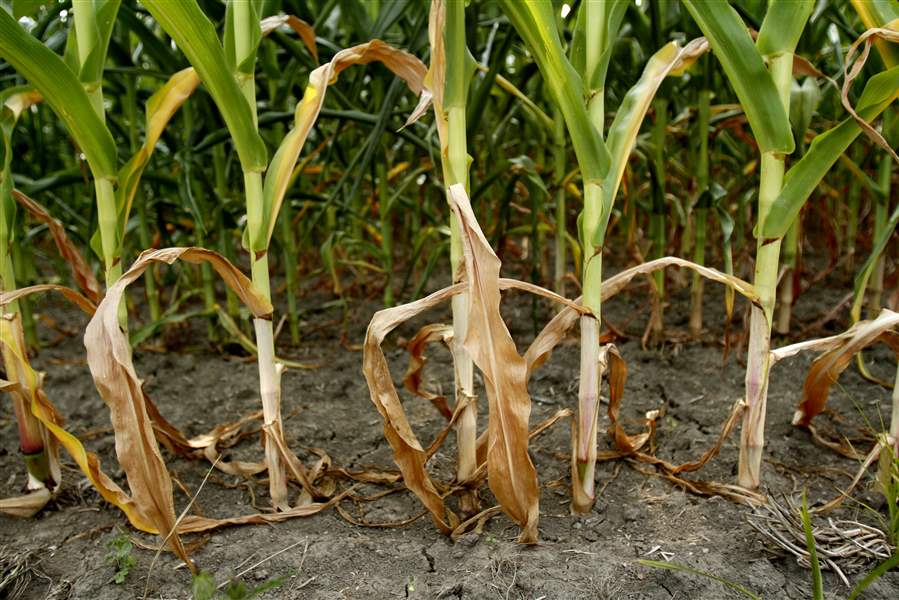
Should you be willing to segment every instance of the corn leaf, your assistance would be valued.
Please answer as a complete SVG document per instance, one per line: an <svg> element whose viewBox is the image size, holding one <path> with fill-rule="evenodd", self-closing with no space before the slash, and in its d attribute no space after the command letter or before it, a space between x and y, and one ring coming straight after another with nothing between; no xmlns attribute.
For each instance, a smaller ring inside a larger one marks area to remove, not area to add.
<svg viewBox="0 0 899 600"><path fill-rule="evenodd" d="M169 541L171 547L186 563L190 564L185 550L175 530L176 521L172 493L172 482L159 451L141 382L132 364L131 349L126 336L119 326L119 306L126 287L135 280L154 262L170 264L179 259L194 263L209 262L227 284L258 318L269 315L272 309L270 303L255 290L249 280L229 262L213 252L196 248L174 248L144 252L126 273L110 288L87 327L85 338L88 363L99 393L108 406L115 433L117 457L126 474L134 502L151 528Z"/></svg>
<svg viewBox="0 0 899 600"><path fill-rule="evenodd" d="M94 4L95 28L95 38L96 42L89 55L80 61L81 67L79 75L79 79L89 86L98 86L101 82L106 58L113 29L121 2L121 0L92 0ZM73 27L70 34L74 37L77 28Z"/></svg>
<svg viewBox="0 0 899 600"><path fill-rule="evenodd" d="M40 92L54 111L65 124L68 130L84 153L96 178L114 179L116 171L116 147L110 132L94 110L91 102L78 79L60 57L29 34L4 10L0 10L0 55L8 62Z"/></svg>
<svg viewBox="0 0 899 600"><path fill-rule="evenodd" d="M515 343L500 314L499 259L492 250L475 218L463 185L455 184L448 188L451 206L458 219L465 258L464 262L468 285L469 325L464 345L483 374L489 405L487 468L490 487L505 512L523 528L518 540L524 543L536 543L539 514L539 487L535 468L528 454L528 423L530 412L530 400L527 389L527 367L525 359L518 354Z"/></svg>
<svg viewBox="0 0 899 600"><path fill-rule="evenodd" d="M782 189L760 229L760 235L766 239L779 238L784 236L806 202L819 183L862 130L856 120L850 117L831 129L815 138L803 158L791 167L785 177ZM872 77L867 83L858 102L857 112L860 117L869 121L875 118L899 96L899 67L894 67Z"/></svg>
<svg viewBox="0 0 899 600"><path fill-rule="evenodd" d="M618 32L623 21L626 10L629 4L628 0L609 0L602 2L582 2L579 8L571 45L571 62L576 72L586 74L585 85L591 90L604 90L608 67ZM602 38L597 44L601 54L592 61L588 69L586 31L586 22L588 18L595 18L605 25L601 28ZM594 9L600 14L592 14Z"/></svg>
<svg viewBox="0 0 899 600"><path fill-rule="evenodd" d="M0 513L10 516L20 518L30 518L39 512L49 501L52 497L51 492L45 486L29 493L19 496L0 499ZM0 389L6 391L7 382L0 380Z"/></svg>
<svg viewBox="0 0 899 600"><path fill-rule="evenodd" d="M611 166L609 172L609 179L603 187L603 222L596 231L601 237L594 242L598 245L602 245L615 198L629 158L646 113L659 87L666 76L684 70L709 49L708 43L703 37L690 42L682 48L675 42L671 42L655 53L648 62L639 81L626 93L609 130L607 144L611 157Z"/></svg>
<svg viewBox="0 0 899 600"><path fill-rule="evenodd" d="M244 171L264 171L267 161L267 151L255 125L250 107L239 88L233 72L228 68L225 53L212 23L201 10L195 0L183 0L176 2L161 0L147 0L143 4L184 53L215 101L231 134Z"/></svg>
<svg viewBox="0 0 899 600"><path fill-rule="evenodd" d="M236 3L232 1L226 3L226 7L223 46L224 46L224 53L229 69L233 72L243 75L253 75L255 71L256 58L259 44L262 38L261 28L259 24L259 10L261 2L257 0L243 0L241 10L245 10L250 14L246 22L242 20L235 21L236 17L234 13ZM237 64L237 51L235 37L237 28L249 32L252 51L242 58L241 64Z"/></svg>
<svg viewBox="0 0 899 600"><path fill-rule="evenodd" d="M853 281L854 300L850 313L854 321L860 320L861 310L869 280L873 272L899 223L899 204L897 204L880 234L873 242L871 251Z"/></svg>
<svg viewBox="0 0 899 600"><path fill-rule="evenodd" d="M431 402L445 419L451 420L453 412L449 407L446 397L424 388L424 368L427 360L423 353L429 343L439 341L452 348L453 331L452 326L438 323L424 326L406 345L406 350L409 354L409 364L403 378L404 387L410 392Z"/></svg>
<svg viewBox="0 0 899 600"><path fill-rule="evenodd" d="M277 15L264 18L260 23L261 36L266 36L280 27L286 25L290 27L299 36L317 64L319 60L315 31L312 25L301 19L293 15Z"/></svg>
<svg viewBox="0 0 899 600"><path fill-rule="evenodd" d="M852 4L867 29L888 27L894 29L899 29L899 4L894 0L852 0ZM886 40L878 39L875 44L885 65L889 68L899 66L899 47Z"/></svg>
<svg viewBox="0 0 899 600"><path fill-rule="evenodd" d="M735 10L726 2L702 2L695 0L684 0L684 4L706 37L723 68L740 101L761 151L787 154L792 153L795 147L789 124L788 116L781 103L775 84L747 30L746 26Z"/></svg>
<svg viewBox="0 0 899 600"><path fill-rule="evenodd" d="M772 57L787 52L793 52L796 47L807 22L812 13L815 4L814 0L770 0L756 42L757 49L762 55Z"/></svg>
<svg viewBox="0 0 899 600"><path fill-rule="evenodd" d="M501 7L531 51L550 90L554 101L559 107L564 117L585 182L600 183L608 172L611 160L609 152L602 140L601 134L591 123L584 102L585 89L583 81L566 57L563 51L551 3L534 0L500 0Z"/></svg>
<svg viewBox="0 0 899 600"><path fill-rule="evenodd" d="M19 204L23 206L32 217L47 225L58 251L61 256L70 267L73 277L78 286L93 303L98 303L101 295L101 288L90 267L74 244L69 238L62 223L52 217L44 207L17 190L13 190L13 196Z"/></svg>
<svg viewBox="0 0 899 600"><path fill-rule="evenodd" d="M380 62L405 81L410 90L421 95L427 69L419 59L404 51L395 48L379 40L373 40L367 43L342 50L335 55L330 62L315 69L311 74L301 102L296 106L294 127L284 139L275 154L265 176L263 191L265 236L250 236L257 241L254 251L263 251L267 248L273 234L279 210L291 181L294 168L304 144L323 106L328 85L334 82L342 71L353 65Z"/></svg>
<svg viewBox="0 0 899 600"><path fill-rule="evenodd" d="M144 143L124 166L118 172L119 185L116 189L120 232L124 239L125 230L133 201L138 189L141 176L149 161L159 139L168 123L174 114L193 93L200 81L194 68L188 68L174 74L164 85L151 96L146 105L146 126Z"/></svg>
<svg viewBox="0 0 899 600"><path fill-rule="evenodd" d="M406 304L377 311L368 325L363 346L363 373L366 380L372 402L384 420L384 434L393 451L394 460L402 473L404 485L417 496L425 506L438 529L445 534L450 534L459 523L459 518L447 506L427 472L425 467L428 455L412 429L392 380L389 366L380 345L391 331L404 322L427 310L436 306L464 290L464 283L442 289L422 299Z"/></svg>
<svg viewBox="0 0 899 600"><path fill-rule="evenodd" d="M859 322L843 333L825 338L798 343L774 351L772 356L776 361L804 350L824 351L810 366L803 388L803 398L796 410L793 419L793 424L807 426L825 407L831 386L835 383L842 372L851 362L854 355L866 347L878 341L885 341L899 356L899 314L884 308L875 319Z"/></svg>
<svg viewBox="0 0 899 600"><path fill-rule="evenodd" d="M93 301L74 289L65 286L54 284L36 284L38 285L28 286L5 292L0 293L0 307L10 304L21 298L37 293L52 291L58 292L70 301L87 315L92 316L96 310L96 305Z"/></svg>

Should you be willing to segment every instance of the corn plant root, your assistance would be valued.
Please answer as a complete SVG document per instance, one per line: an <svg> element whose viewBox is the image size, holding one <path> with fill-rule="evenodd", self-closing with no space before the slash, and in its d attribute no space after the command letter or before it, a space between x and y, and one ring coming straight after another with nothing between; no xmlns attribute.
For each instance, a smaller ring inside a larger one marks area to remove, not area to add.
<svg viewBox="0 0 899 600"><path fill-rule="evenodd" d="M699 472L679 472L682 483L669 479L662 468L634 457L625 460L607 435L607 405L602 400L595 507L582 517L569 515L570 416L539 429L562 409L573 409L577 391L570 378L580 361L576 335L570 333L529 381L532 404L530 449L540 482L540 545L519 549L515 525L498 509L463 520L454 529L456 541L436 535L427 515L399 528L349 526L333 508L271 527L221 528L190 557L223 581L288 544L308 537L310 544L300 573L301 549L281 555L244 577L249 585L285 575L285 591L316 577L297 594L317 599L339 594L372 598L393 590L403 595L410 580L421 597L451 597L457 587L474 596L493 597L512 583L512 567L493 573L492 558L518 566L510 597L573 597L618 586L618 593L641 593L650 597L665 586L682 597L719 598L722 590L687 578L643 569L628 557L660 558L660 553L742 584L768 597L789 597L809 573L792 559L766 559L760 544L776 549L749 525L744 505L697 496L708 487L691 482L731 482L737 455L735 430ZM358 372L360 354L346 352L324 331L312 334L291 354L323 366L311 371L287 370L282 377L283 429L291 448L311 472L321 457L310 448L325 448L332 462L318 480L335 479L337 495L353 485L349 478L366 482L346 494L339 503L352 519L374 525L401 523L422 514L424 506L404 488ZM615 343L629 370L617 420L631 437L647 432L646 412L657 410L653 448L648 442L641 450L675 466L696 460L716 442L739 397L743 368L734 358L723 364L720 347L693 344L678 351L643 351L639 342L645 314L626 328L631 337ZM158 547L158 538L130 528L120 512L83 485L63 450L63 489L81 490L50 501L24 538L21 520L0 519L0 542L18 555L29 550L48 580L34 576L24 597L45 597L47 589L72 590L70 596L104 600L141 595L153 552L135 546L136 566L123 585L110 584L114 569L104 560L114 524L148 547ZM188 349L183 355L134 351L134 365L160 413L190 440L213 434L218 465L261 464L259 402L255 365ZM812 353L782 359L772 368L764 490L778 499L808 487L812 509L847 490L861 463L815 446L806 431L790 425ZM100 431L83 442L105 466L115 464L115 445L106 409L96 395L85 365L56 359L83 356L79 338L67 338L32 361L47 373L44 386L72 433ZM227 473L218 467L195 501L207 517L225 518L255 513L269 505L266 474ZM872 420L875 400L887 411L891 392L871 386L849 368L831 392L827 406L842 418L835 424L842 435L866 426L852 401L861 399ZM431 444L449 423L431 401L404 394L404 409L423 444ZM24 481L12 421L0 420L6 453L0 453L0 495L18 496ZM427 347L422 387L433 392L452 390L452 360L437 341ZM160 440L166 465L193 495L212 463L169 452ZM179 597L190 582L186 569L169 570L174 558L162 556L153 573L154 596ZM532 342L531 323L513 316L526 313L531 301L519 291L504 292L503 312L518 343ZM435 479L449 483L455 479L454 434L450 428L442 445L431 453L428 466ZM644 290L627 289L604 303L605 318L621 324L645 301ZM57 294L45 294L37 306L59 322L83 328L88 318ZM840 298L811 291L794 316L801 321L815 317ZM390 336L384 344L389 369L400 388L409 360ZM882 378L891 378L892 352L884 343L866 349L869 365ZM719 286L707 286L706 325L711 328L723 318ZM350 326L350 339L362 339L367 318L380 304L361 304ZM876 526L846 502L821 518L856 520ZM892 598L899 580L893 573L871 588L871 598ZM216 410L199 411L184 400L186 382ZM396 334L410 341L425 322L421 317L397 328ZM833 470L830 478L791 469L810 465ZM423 317L448 323L450 310L437 308ZM482 506L487 511L498 503L481 482ZM851 493L869 503L877 498L864 484ZM686 296L672 295L672 313L686 311ZM828 589L844 589L837 575L825 571ZM175 489L176 509L186 506L188 495ZM205 323L198 319L189 324L200 340ZM749 555L734 539L758 548ZM824 414L811 421L822 430ZM321 318L340 315L337 307ZM865 455L870 445L855 446ZM125 482L110 466L115 481ZM291 482L292 497L300 488Z"/></svg>

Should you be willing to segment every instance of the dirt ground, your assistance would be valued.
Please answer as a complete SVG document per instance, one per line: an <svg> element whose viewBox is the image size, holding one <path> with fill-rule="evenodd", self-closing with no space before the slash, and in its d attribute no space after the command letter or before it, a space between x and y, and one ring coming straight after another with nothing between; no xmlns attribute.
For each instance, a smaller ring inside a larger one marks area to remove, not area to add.
<svg viewBox="0 0 899 600"><path fill-rule="evenodd" d="M515 543L518 528L503 514L491 519L480 536L470 532L455 544L442 536L426 516L398 529L367 528L350 525L333 510L272 526L248 526L217 531L193 554L198 565L222 581L288 547L242 577L249 587L284 578L265 598L546 598L718 599L742 597L709 579L638 565L638 558L667 559L713 573L768 598L811 598L811 575L792 558L776 551L746 522L751 509L726 500L690 495L664 479L639 472L623 461L602 463L596 478L603 491L592 512L579 517L568 514L569 425L563 421L532 443L532 455L542 484L561 480L565 485L542 488L539 545L526 548ZM100 600L142 597L146 585L149 598L189 598L190 576L172 555L161 555L151 572L153 537L134 532L121 513L102 501L66 458L65 492L31 521L0 518L0 544L18 553L32 551L37 570L21 598L64 598ZM646 289L637 287L605 306L607 318L633 336L617 343L629 367L624 412L631 418L664 406L668 414L658 424L658 456L680 462L697 457L714 439L733 402L742 394L744 369L735 352L722 361L721 288L707 287L707 341L667 344L661 349L641 350L640 335L646 320ZM283 350L293 358L321 366L313 370L289 370L283 378L283 410L287 440L304 458L303 447L324 447L336 464L356 468L368 465L392 469L391 454L361 373L361 352L338 345L339 325L310 332L301 347ZM212 353L203 341L205 325L199 321L180 334L185 345L178 354L136 350L135 365L162 412L191 436L259 408L255 364ZM800 356L775 366L770 388L764 491L778 498L808 489L810 505L830 500L857 469L857 463L815 445L807 433L789 424L811 356ZM106 409L89 378L80 333L42 351L33 363L47 374L46 390L74 433L86 438L109 474L124 486L123 473L115 467L113 438ZM576 401L578 350L573 336L532 379L533 424ZM889 392L864 381L850 368L832 394L831 407L846 420L838 426L845 432L889 409ZM253 495L236 477L214 476L198 496L196 510L218 517L253 513ZM18 495L25 484L10 403L0 408L0 496ZM422 512L416 498L404 490L360 507L346 500L343 508L372 522L399 521ZM797 331L832 308L843 293L826 287L802 296L796 305ZM114 583L106 545L122 531L134 541L136 563L121 585ZM522 349L534 334L530 301L512 296L505 308L507 321ZM403 396L413 427L425 441L442 427L442 419L426 401ZM737 434L696 477L724 482L735 481ZM166 457L171 470L190 492L197 490L209 463ZM352 303L347 342L359 345L376 303ZM434 347L427 372L435 384L451 390L452 376L447 352ZM680 290L667 310L666 324L673 338L686 329L686 290ZM50 297L37 306L70 329L83 331L84 320ZM412 336L415 324L400 328L385 346L398 383L407 362L396 336ZM871 586L865 598L899 598L899 573L893 572ZM449 480L454 453L451 439L431 462L431 470ZM869 357L875 371L889 378L895 366L889 354L874 351ZM259 443L247 439L228 456L260 459ZM825 588L833 599L847 596L848 590L832 573L825 573ZM872 512L851 505L837 514L877 525ZM304 314L310 324L342 316L339 309ZM256 501L265 507L268 485L255 482ZM878 507L878 496L869 487L859 493L866 502ZM448 320L448 311L434 311L429 321ZM188 495L176 490L176 503L183 508ZM816 333L824 336L842 325L837 323ZM44 327L45 340L59 335ZM543 320L550 309L540 304Z"/></svg>

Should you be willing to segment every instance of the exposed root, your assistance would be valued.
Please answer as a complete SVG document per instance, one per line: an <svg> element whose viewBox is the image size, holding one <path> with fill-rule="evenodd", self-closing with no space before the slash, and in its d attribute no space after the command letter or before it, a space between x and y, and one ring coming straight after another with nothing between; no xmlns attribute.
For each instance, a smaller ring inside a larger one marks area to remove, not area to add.
<svg viewBox="0 0 899 600"><path fill-rule="evenodd" d="M822 568L836 573L846 586L851 586L845 573L863 570L872 563L887 560L895 550L891 547L883 531L856 521L827 518L825 523L813 523L813 533L818 557ZM810 568L805 534L799 508L793 498L786 496L782 505L771 497L766 505L757 506L747 520L751 526L781 549L795 557L799 565Z"/></svg>

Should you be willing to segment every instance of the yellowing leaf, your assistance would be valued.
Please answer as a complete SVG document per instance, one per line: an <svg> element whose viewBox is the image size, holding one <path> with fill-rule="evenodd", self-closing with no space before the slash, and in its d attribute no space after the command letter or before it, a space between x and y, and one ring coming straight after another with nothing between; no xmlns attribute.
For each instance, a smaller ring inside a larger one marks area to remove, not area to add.
<svg viewBox="0 0 899 600"><path fill-rule="evenodd" d="M293 170L305 142L323 106L327 88L343 70L353 65L380 62L405 81L410 90L417 94L422 92L426 68L420 60L407 52L394 48L379 39L339 51L330 62L314 70L311 74L302 100L296 108L294 128L287 134L273 157L265 176L263 193L265 209L262 235L250 236L255 245L252 250L259 252L265 251L271 239L281 205L290 183Z"/></svg>

